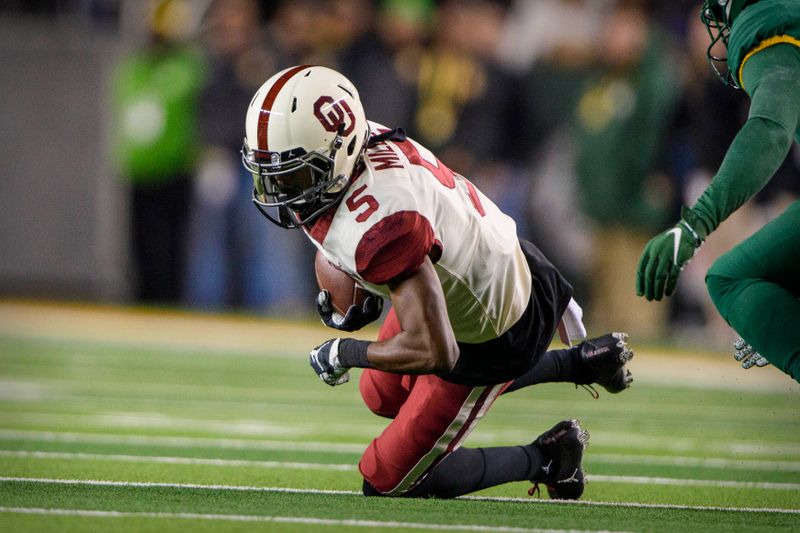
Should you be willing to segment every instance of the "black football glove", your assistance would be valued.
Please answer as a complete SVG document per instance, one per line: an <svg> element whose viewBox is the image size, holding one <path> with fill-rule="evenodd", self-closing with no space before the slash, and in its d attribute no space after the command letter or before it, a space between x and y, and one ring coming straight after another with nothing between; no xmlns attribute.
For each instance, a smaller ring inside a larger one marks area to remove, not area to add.
<svg viewBox="0 0 800 533"><path fill-rule="evenodd" d="M343 315L334 310L330 302L330 296L328 290L321 290L316 300L317 310L323 323L327 326L336 329L350 332L358 330L379 318L383 309L383 298L378 296L370 295L366 297L361 307L354 305L350 306L345 315Z"/></svg>
<svg viewBox="0 0 800 533"><path fill-rule="evenodd" d="M312 368L323 381L329 385L334 386L343 384L349 382L349 377L348 368L340 365L339 360L339 354L338 350L341 339L337 338L327 341L313 349L309 355L309 361Z"/></svg>

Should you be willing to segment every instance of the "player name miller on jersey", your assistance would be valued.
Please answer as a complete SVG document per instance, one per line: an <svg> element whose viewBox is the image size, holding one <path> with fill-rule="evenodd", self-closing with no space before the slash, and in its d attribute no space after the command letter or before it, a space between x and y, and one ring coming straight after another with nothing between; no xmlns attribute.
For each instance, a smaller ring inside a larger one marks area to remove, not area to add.
<svg viewBox="0 0 800 533"><path fill-rule="evenodd" d="M400 157L395 152L386 142L381 142L369 150L368 156L370 161L374 166L374 170L378 171L395 168L396 169L402 169L404 168L400 161Z"/></svg>
<svg viewBox="0 0 800 533"><path fill-rule="evenodd" d="M517 237L515 223L467 180L446 167L428 150L411 139L387 139L368 148L363 165L356 173L345 196L336 209L327 211L305 232L330 261L357 279L369 290L384 297L389 297L388 283L414 272L427 256L432 260L443 289L451 322L457 341L469 343L483 342L497 337L517 322L527 307L531 291L531 274ZM376 135L389 129L370 122L371 135Z"/></svg>

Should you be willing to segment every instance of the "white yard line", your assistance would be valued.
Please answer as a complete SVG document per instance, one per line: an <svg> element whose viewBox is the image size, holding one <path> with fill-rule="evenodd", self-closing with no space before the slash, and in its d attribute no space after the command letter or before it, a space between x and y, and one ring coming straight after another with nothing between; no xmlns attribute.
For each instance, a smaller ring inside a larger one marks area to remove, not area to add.
<svg viewBox="0 0 800 533"><path fill-rule="evenodd" d="M800 514L800 509L782 508L727 507L717 506L708 506L673 504L665 504L630 502L610 502L587 500L557 500L484 496L462 496L458 499L489 501L527 503L535 503L547 505L569 505L626 508L658 509L679 510L704 511L738 512L747 513L761 512L777 514Z"/></svg>
<svg viewBox="0 0 800 533"><path fill-rule="evenodd" d="M697 467L715 469L756 470L767 471L787 471L800 472L800 461L751 460L710 457L658 456L651 455L621 454L586 454L586 459L593 463L637 465L647 465Z"/></svg>
<svg viewBox="0 0 800 533"><path fill-rule="evenodd" d="M367 443L361 444L326 442L286 441L254 439L211 438L197 437L155 436L145 435L126 435L41 431L16 430L12 429L0 429L0 440L29 440L49 442L104 444L133 444L138 445L195 448L200 447L236 449L297 450L316 452L362 453L366 447Z"/></svg>
<svg viewBox="0 0 800 533"><path fill-rule="evenodd" d="M7 450L0 450L0 457L12 457L71 460L106 461L142 463L153 463L234 467L256 467L270 469L315 470L355 471L357 467L353 464L334 464L272 461L238 460L198 458L163 456L152 456L58 452Z"/></svg>
<svg viewBox="0 0 800 533"><path fill-rule="evenodd" d="M73 479L37 478L26 477L0 476L0 482L23 482L49 484L66 485L107 486L144 488L167 488L209 490L222 490L248 492L269 492L328 495L361 495L361 492L338 490L310 489L303 489L233 485L154 482L141 482Z"/></svg>
<svg viewBox="0 0 800 533"><path fill-rule="evenodd" d="M155 412L109 412L98 414L68 413L64 414L25 412L0 411L0 418L12 413L18 419L50 426L70 425L74 427L78 424L84 426L92 424L105 428L162 428L212 432L228 435L263 437L297 437L310 435L312 431L311 423L306 429L297 424L292 425L272 423L261 419L236 419L224 420L178 417ZM370 426L369 431L375 431Z"/></svg>
<svg viewBox="0 0 800 533"><path fill-rule="evenodd" d="M276 493L361 496L361 492L353 491L309 489L208 484L198 484L155 482L139 482L91 480L40 478L0 476L0 482L40 483L45 484L124 487L145 488L169 488L199 490L210 490ZM755 512L781 514L800 514L800 509L735 507L703 506L668 504L650 504L634 502L608 502L585 500L574 501L526 498L487 497L483 496L461 496L462 499L485 501L507 502L549 505L570 505L633 508L714 511L751 513Z"/></svg>
<svg viewBox="0 0 800 533"><path fill-rule="evenodd" d="M487 526L471 524L441 524L410 522L343 519L326 519L307 517L252 515L238 515L195 513L137 512L66 509L0 507L0 513L13 513L17 514L115 518L136 518L181 519L193 520L296 524L307 524L321 526L343 526L372 528L399 528L450 531L468 531L508 533L564 533L581 530L572 530L509 527L505 526ZM601 533L601 530L582 530Z"/></svg>
<svg viewBox="0 0 800 533"><path fill-rule="evenodd" d="M120 445L159 446L177 448L209 448L340 453L360 454L364 451L366 444L326 442L285 441L246 439L188 437L136 435L125 435L0 429L0 440L27 440L41 442L79 443ZM661 456L629 454L587 454L586 459L592 463L697 467L713 469L756 470L767 471L800 471L800 461L786 461L752 460L712 457Z"/></svg>
<svg viewBox="0 0 800 533"><path fill-rule="evenodd" d="M674 478L639 476L623 476L597 475L587 474L587 478L592 482L624 483L629 484L662 485L706 487L731 488L745 488L779 490L790 490L795 491L800 490L800 483L788 483L766 482L747 481L709 480Z"/></svg>
<svg viewBox="0 0 800 533"><path fill-rule="evenodd" d="M13 457L47 459L90 461L112 461L119 462L199 465L229 467L256 467L270 469L311 470L357 471L354 464L307 463L301 462L212 459L163 456L151 456L70 452L56 452L13 450L0 450L0 457ZM746 481L711 480L639 476L617 476L588 474L590 482L685 486L729 488L748 488L774 490L800 490L800 483L789 483Z"/></svg>
<svg viewBox="0 0 800 533"><path fill-rule="evenodd" d="M189 417L142 411L136 412L110 411L102 413L59 413L27 412L22 408L8 406L0 409L0 421L7 425L25 423L54 429L59 433L76 428L94 428L98 431L119 430L141 432L159 429L172 433L185 431L202 434L216 434L231 438L269 440L278 439L310 440L321 434L327 438L362 439L365 447L384 426L378 418L349 421L346 425L307 420L292 420L285 423L255 418L241 418L217 419ZM766 455L796 459L800 458L800 442L771 442L764 440L735 441L727 438L673 437L666 439L662 436L628 432L606 432L599 430L592 432L592 442L597 446L604 446L617 450L624 446L626 451L644 448L648 451L661 450L670 455L695 453L710 456L721 452L737 456L746 456L757 459ZM494 445L499 439L506 442L530 438L529 431L522 428L495 430L481 427L478 433L469 438L472 445Z"/></svg>

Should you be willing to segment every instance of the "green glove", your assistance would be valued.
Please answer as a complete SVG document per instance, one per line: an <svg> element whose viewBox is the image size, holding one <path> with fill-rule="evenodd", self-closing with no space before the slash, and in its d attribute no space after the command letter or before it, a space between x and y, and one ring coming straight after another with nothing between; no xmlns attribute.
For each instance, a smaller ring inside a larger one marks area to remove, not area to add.
<svg viewBox="0 0 800 533"><path fill-rule="evenodd" d="M681 219L673 228L658 235L649 241L645 247L639 262L637 276L637 295L642 296L649 300L661 300L664 295L669 296L674 292L680 273L702 244L707 234L694 213L689 208L683 207Z"/></svg>

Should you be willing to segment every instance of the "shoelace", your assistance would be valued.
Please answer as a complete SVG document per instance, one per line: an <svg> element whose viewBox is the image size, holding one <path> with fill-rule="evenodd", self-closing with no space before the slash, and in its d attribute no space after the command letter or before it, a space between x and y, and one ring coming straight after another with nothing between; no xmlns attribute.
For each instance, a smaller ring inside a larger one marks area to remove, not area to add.
<svg viewBox="0 0 800 533"><path fill-rule="evenodd" d="M590 384L579 384L575 384L576 390L579 386L584 388L593 398L594 400L599 399L599 394L595 388Z"/></svg>
<svg viewBox="0 0 800 533"><path fill-rule="evenodd" d="M528 488L527 494L532 497L536 495L537 498L541 498L541 491L539 486L539 482L534 482L534 484L529 490ZM544 484L551 490L555 490L556 486L554 485L550 485ZM588 478L584 478L584 484L588 484ZM584 474L585 476L585 471Z"/></svg>

